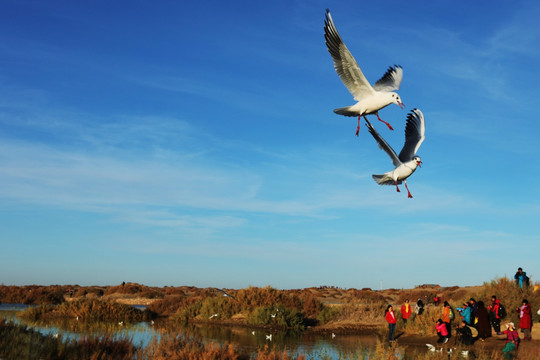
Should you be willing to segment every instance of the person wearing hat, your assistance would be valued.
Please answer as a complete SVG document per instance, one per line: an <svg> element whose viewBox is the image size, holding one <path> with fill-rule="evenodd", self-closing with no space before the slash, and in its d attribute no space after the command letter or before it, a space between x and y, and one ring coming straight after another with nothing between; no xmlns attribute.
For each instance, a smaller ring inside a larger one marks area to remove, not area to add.
<svg viewBox="0 0 540 360"><path fill-rule="evenodd" d="M506 343L504 348L503 349L503 354L505 358L511 359L512 357L512 351L516 350L518 346L520 341L518 332L515 328L513 322L511 322L506 325L507 329L503 332L506 336Z"/></svg>

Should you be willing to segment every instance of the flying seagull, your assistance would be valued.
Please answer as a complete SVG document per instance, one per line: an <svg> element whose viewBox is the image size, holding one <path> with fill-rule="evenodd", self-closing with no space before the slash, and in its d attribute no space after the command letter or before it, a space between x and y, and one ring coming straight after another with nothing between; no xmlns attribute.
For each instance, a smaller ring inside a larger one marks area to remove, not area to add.
<svg viewBox="0 0 540 360"><path fill-rule="evenodd" d="M414 109L407 116L405 131L405 143L398 157L396 153L392 148L380 135L371 124L366 117L365 120L369 131L379 145L379 147L389 155L395 167L394 170L388 172L382 175L372 175L373 179L380 185L395 185L398 192L400 191L398 185L403 181L408 192L408 198L413 198L408 188L406 179L413 174L417 167L422 165L421 158L415 154L425 138L425 121L422 112L418 109Z"/></svg>
<svg viewBox="0 0 540 360"><path fill-rule="evenodd" d="M344 43L335 26L329 10L327 9L324 29L327 48L332 57L334 64L334 68L342 81L357 102L355 105L335 109L334 112L340 115L349 116L358 116L358 124L356 135L358 136L361 118L362 116L367 119L365 115L375 114L379 120L387 125L390 130L393 130L390 124L379 117L378 111L383 108L395 102L402 110L405 106L402 102L399 95L395 91L399 90L403 75L403 70L401 66L397 65L393 67L389 67L385 74L372 86L368 81L352 55Z"/></svg>
<svg viewBox="0 0 540 360"><path fill-rule="evenodd" d="M231 299L238 300L232 295L231 295L224 290L219 288L212 288L214 289L224 294L223 295L223 296L233 298Z"/></svg>

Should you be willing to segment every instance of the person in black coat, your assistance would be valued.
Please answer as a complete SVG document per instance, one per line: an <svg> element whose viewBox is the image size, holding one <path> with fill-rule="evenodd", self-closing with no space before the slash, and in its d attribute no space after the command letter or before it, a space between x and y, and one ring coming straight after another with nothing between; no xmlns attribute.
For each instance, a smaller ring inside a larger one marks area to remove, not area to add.
<svg viewBox="0 0 540 360"><path fill-rule="evenodd" d="M488 311L485 307L483 301L479 301L477 310L476 315L478 321L476 325L478 332L478 336L480 340L484 341L487 337L491 337L491 327L489 319L489 315Z"/></svg>

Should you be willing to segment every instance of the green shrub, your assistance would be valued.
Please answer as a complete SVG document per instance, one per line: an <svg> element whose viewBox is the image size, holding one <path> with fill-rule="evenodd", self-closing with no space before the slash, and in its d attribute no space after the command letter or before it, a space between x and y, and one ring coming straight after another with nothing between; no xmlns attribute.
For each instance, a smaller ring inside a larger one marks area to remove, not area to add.
<svg viewBox="0 0 540 360"><path fill-rule="evenodd" d="M222 320L231 318L235 314L239 311L239 307L237 302L231 298L227 297L219 296L221 297L213 297L207 298L201 301L201 306L199 311L200 315L203 319L208 319L215 314L218 314L218 319Z"/></svg>
<svg viewBox="0 0 540 360"><path fill-rule="evenodd" d="M298 330L301 330L305 328L305 319L301 312L295 309L290 309L279 306L269 306L265 307L259 307L255 309L248 316L247 320L249 324L264 326L274 326Z"/></svg>
<svg viewBox="0 0 540 360"><path fill-rule="evenodd" d="M200 312L200 310L202 306L202 301L201 303L200 301L185 307L180 308L176 314L174 316L175 319L179 321L186 322L193 319L197 317Z"/></svg>
<svg viewBox="0 0 540 360"><path fill-rule="evenodd" d="M331 321L335 320L339 312L340 311L336 308L328 306L323 306L317 317L317 321L321 324L325 324Z"/></svg>

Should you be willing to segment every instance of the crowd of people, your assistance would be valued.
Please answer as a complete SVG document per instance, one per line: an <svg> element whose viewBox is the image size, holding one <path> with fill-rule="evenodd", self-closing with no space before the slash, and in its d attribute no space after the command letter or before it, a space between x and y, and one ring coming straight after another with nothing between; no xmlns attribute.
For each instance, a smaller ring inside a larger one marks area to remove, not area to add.
<svg viewBox="0 0 540 360"><path fill-rule="evenodd" d="M492 331L499 335L506 335L506 343L502 353L509 354L517 348L520 340L518 332L513 322L505 323L505 330L501 331L501 320L507 317L506 309L497 297L493 295L488 306L482 301L477 301L472 297L460 307L455 308L463 319L455 326L456 340L464 345L471 345L478 340L483 341L492 336ZM452 323L455 318L455 313L449 302L444 300L440 318L435 322L435 329L438 336L437 343L447 343L452 336ZM523 334L523 340L527 341L532 339L531 335L532 323L532 314L531 307L527 299L523 299L521 305L514 310L519 313L519 328ZM385 315L389 326L389 340L393 341L397 319L392 307L388 305ZM529 286L529 279L523 269L519 268L514 277L517 287L522 289ZM409 300L405 300L401 308L401 318L405 324L413 313ZM420 297L416 303L414 309L415 316L423 315L425 303ZM440 296L436 295L432 302L437 306L442 300Z"/></svg>

